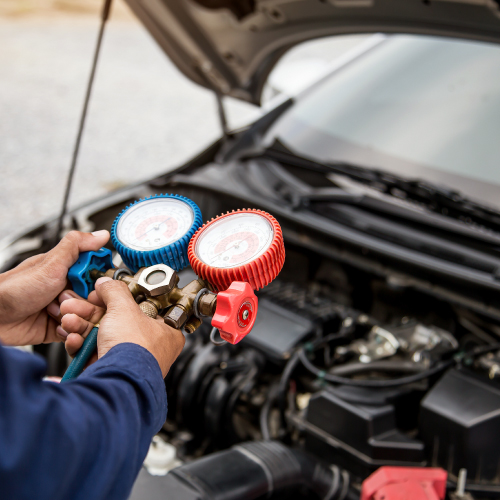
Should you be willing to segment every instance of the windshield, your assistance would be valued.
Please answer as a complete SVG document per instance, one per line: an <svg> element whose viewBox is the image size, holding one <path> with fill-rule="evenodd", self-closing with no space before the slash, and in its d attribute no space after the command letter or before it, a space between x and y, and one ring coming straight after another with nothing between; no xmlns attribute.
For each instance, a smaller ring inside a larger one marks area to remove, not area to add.
<svg viewBox="0 0 500 500"><path fill-rule="evenodd" d="M422 179L446 185L491 205L500 206L500 169L498 164L500 156L500 47L490 44L426 37L397 35L390 37L380 45L307 91L271 128L266 138L268 143L278 139L295 153L322 161L343 161L388 170L403 176Z"/></svg>

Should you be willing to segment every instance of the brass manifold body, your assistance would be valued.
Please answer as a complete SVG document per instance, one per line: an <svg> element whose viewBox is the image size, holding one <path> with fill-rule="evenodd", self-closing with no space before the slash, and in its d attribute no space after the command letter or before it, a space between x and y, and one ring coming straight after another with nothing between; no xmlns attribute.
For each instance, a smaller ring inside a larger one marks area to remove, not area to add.
<svg viewBox="0 0 500 500"><path fill-rule="evenodd" d="M193 333L202 323L202 317L210 317L214 315L217 303L217 297L209 283L199 278L190 282L182 288L178 288L179 277L173 269L163 264L140 268L134 275L126 269L110 269L105 272L94 270L90 272L91 279L96 280L101 277L107 277L125 282L142 311L148 316L154 318L161 316L166 324L177 329L183 329L188 333Z"/></svg>

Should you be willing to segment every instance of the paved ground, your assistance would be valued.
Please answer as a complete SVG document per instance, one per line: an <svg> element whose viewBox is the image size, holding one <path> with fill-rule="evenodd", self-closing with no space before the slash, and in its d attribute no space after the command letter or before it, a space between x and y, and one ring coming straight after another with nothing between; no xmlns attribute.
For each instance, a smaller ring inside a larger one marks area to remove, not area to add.
<svg viewBox="0 0 500 500"><path fill-rule="evenodd" d="M0 45L8 50L0 50L0 181L3 191L0 201L0 237L10 230L48 216L58 211L75 136L96 34L96 22L91 19L57 19L0 20ZM128 21L111 22L105 40L74 185L72 205L128 183L152 176L182 162L216 138L219 132L213 96L183 78L169 62L139 25Z"/></svg>
<svg viewBox="0 0 500 500"><path fill-rule="evenodd" d="M97 22L94 16L57 13L49 16L46 12L42 15L0 16L0 153L0 184L3 188L0 200L0 239L11 231L37 222L59 211L97 32ZM117 15L109 23L105 38L71 199L73 205L133 182L167 171L193 156L218 137L220 132L213 95L185 79L168 60L141 26L129 15ZM293 58L310 57L313 52L329 59L335 58L340 49L325 50L325 43L298 53ZM237 121L244 121L251 107L230 102L230 115ZM35 5L27 0L17 4L10 0L0 0L0 5ZM341 46L340 52L353 45L353 41Z"/></svg>

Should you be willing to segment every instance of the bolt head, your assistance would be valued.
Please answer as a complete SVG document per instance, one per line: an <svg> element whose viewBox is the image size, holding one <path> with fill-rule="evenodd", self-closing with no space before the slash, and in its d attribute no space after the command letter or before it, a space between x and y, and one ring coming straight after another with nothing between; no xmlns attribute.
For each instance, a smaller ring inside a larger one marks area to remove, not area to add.
<svg viewBox="0 0 500 500"><path fill-rule="evenodd" d="M184 324L187 320L188 316L186 312L182 307L178 306L174 306L168 313L164 318L164 322L168 325L176 329L181 329Z"/></svg>
<svg viewBox="0 0 500 500"><path fill-rule="evenodd" d="M151 296L153 297L165 294L172 290L178 282L178 277L175 271L165 264L159 264L145 268L142 272L138 280L137 284L140 290L147 296Z"/></svg>

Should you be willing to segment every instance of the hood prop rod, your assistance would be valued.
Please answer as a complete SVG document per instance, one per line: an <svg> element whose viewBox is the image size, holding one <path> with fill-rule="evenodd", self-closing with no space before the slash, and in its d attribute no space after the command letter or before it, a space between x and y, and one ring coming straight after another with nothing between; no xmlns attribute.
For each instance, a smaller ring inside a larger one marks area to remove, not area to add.
<svg viewBox="0 0 500 500"><path fill-rule="evenodd" d="M222 95L218 92L214 90L216 98L219 118L222 131L224 138L228 138L230 134L229 131L226 112L222 98Z"/></svg>
<svg viewBox="0 0 500 500"><path fill-rule="evenodd" d="M65 217L68 207L68 203L74 176L82 137L92 90L98 61L105 27L106 23L109 18L112 0L104 0L101 16L101 22L95 50L90 74L85 96L84 103L80 119L78 131L75 143L70 168L68 174L61 212L58 219L57 230L54 239L54 246L58 242L61 237Z"/></svg>

